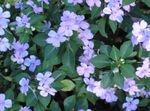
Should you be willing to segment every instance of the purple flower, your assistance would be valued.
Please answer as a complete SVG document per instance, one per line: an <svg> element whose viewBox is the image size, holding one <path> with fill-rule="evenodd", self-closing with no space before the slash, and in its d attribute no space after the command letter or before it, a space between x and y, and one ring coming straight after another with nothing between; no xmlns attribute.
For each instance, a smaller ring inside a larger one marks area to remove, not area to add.
<svg viewBox="0 0 150 111"><path fill-rule="evenodd" d="M93 35L89 29L87 29L85 30L80 32L79 35L79 39L81 39L82 40L84 44L88 44L89 40L93 38Z"/></svg>
<svg viewBox="0 0 150 111"><path fill-rule="evenodd" d="M32 111L29 107L25 106L26 107L21 107L19 111Z"/></svg>
<svg viewBox="0 0 150 111"><path fill-rule="evenodd" d="M113 88L109 88L107 89L106 89L104 94L101 98L101 99L105 99L105 101L109 103L117 101L118 98L115 94L115 90Z"/></svg>
<svg viewBox="0 0 150 111"><path fill-rule="evenodd" d="M49 1L47 0L38 0L38 2L43 2L48 5L49 3Z"/></svg>
<svg viewBox="0 0 150 111"><path fill-rule="evenodd" d="M53 74L50 72L46 72L45 74L39 73L37 74L36 78L39 82L39 85L42 85L40 86L44 85L48 85L52 83L53 83L54 79L51 75Z"/></svg>
<svg viewBox="0 0 150 111"><path fill-rule="evenodd" d="M33 7L33 11L37 14L41 13L42 11L43 13L43 8L41 7L37 7L35 4Z"/></svg>
<svg viewBox="0 0 150 111"><path fill-rule="evenodd" d="M90 9L94 6L100 7L101 5L101 1L99 0L86 0L87 5L91 8Z"/></svg>
<svg viewBox="0 0 150 111"><path fill-rule="evenodd" d="M83 75L83 76L88 78L89 77L91 76L89 75L94 73L94 66L92 65L88 65L84 63L81 63L81 66L78 66L77 69L78 74L81 76Z"/></svg>
<svg viewBox="0 0 150 111"><path fill-rule="evenodd" d="M22 14L21 17L17 16L16 18L17 26L19 27L23 27L30 28L30 21L29 23L30 19L31 18L27 17L27 15Z"/></svg>
<svg viewBox="0 0 150 111"><path fill-rule="evenodd" d="M11 108L12 106L12 101L9 99L5 99L5 94L2 94L1 92L0 97L0 111L5 111L5 108Z"/></svg>
<svg viewBox="0 0 150 111"><path fill-rule="evenodd" d="M89 28L89 22L88 24L85 20L84 22L85 17L82 15L77 15L76 19L76 23L81 29L85 29L84 30Z"/></svg>
<svg viewBox="0 0 150 111"><path fill-rule="evenodd" d="M26 50L30 47L29 46L27 43L23 44L18 41L16 42L15 40L12 45L12 49L14 49L14 53L11 57L11 59L13 62L17 62L18 64L22 64L24 61L24 56L25 58L28 54L28 51Z"/></svg>
<svg viewBox="0 0 150 111"><path fill-rule="evenodd" d="M31 55L30 58L26 58L24 62L24 65L28 67L29 67L29 71L34 72L37 66L41 64L41 61L40 60L35 57L37 56Z"/></svg>
<svg viewBox="0 0 150 111"><path fill-rule="evenodd" d="M26 96L27 94L27 93L29 90L29 79L23 78L19 81L19 85L21 86L20 89L21 93L25 94Z"/></svg>
<svg viewBox="0 0 150 111"><path fill-rule="evenodd" d="M82 109L77 110L80 111L93 111L90 109L86 109L88 110Z"/></svg>
<svg viewBox="0 0 150 111"><path fill-rule="evenodd" d="M138 99L134 99L130 97L126 97L126 103L124 103L122 107L127 109L125 110L128 111L135 111L137 108L138 103L139 105L139 100Z"/></svg>
<svg viewBox="0 0 150 111"><path fill-rule="evenodd" d="M135 81L131 79L126 79L124 83L124 85L123 90L129 93L129 95L133 96L133 95L137 94L135 93L140 91L137 86Z"/></svg>
<svg viewBox="0 0 150 111"><path fill-rule="evenodd" d="M68 3L75 4L73 5L80 4L84 1L82 0L68 0Z"/></svg>
<svg viewBox="0 0 150 111"><path fill-rule="evenodd" d="M149 58L144 58L143 64L142 67L138 67L136 73L137 76L141 78L146 77L150 77L150 62Z"/></svg>
<svg viewBox="0 0 150 111"><path fill-rule="evenodd" d="M20 1L15 3L15 8L18 9L20 8L21 9L25 8L23 7L23 3Z"/></svg>
<svg viewBox="0 0 150 111"><path fill-rule="evenodd" d="M10 48L10 44L7 38L3 37L5 38L0 38L0 50L1 52L5 52Z"/></svg>
<svg viewBox="0 0 150 111"><path fill-rule="evenodd" d="M7 11L3 12L3 10L0 6L0 35L4 35L5 34L4 29L6 29L8 26L8 22L11 20L7 19L10 17L10 12Z"/></svg>
<svg viewBox="0 0 150 111"><path fill-rule="evenodd" d="M60 43L62 43L66 41L66 39L62 33L58 32L56 33L55 31L51 30L48 34L49 38L47 38L46 42L53 45L55 47L60 47Z"/></svg>
<svg viewBox="0 0 150 111"><path fill-rule="evenodd" d="M39 85L38 88L40 91L40 95L44 97L47 97L48 95L49 94L53 96L55 96L55 94L57 91L53 88L48 85L42 85L44 86Z"/></svg>

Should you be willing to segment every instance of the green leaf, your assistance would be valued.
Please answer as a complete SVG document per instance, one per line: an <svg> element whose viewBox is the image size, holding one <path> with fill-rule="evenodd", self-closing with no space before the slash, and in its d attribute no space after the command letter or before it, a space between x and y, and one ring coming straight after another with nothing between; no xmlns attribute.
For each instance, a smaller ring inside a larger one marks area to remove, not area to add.
<svg viewBox="0 0 150 111"><path fill-rule="evenodd" d="M101 82L103 87L106 88L111 87L113 84L113 80L112 82L113 75L111 73L107 73L103 75L102 78Z"/></svg>
<svg viewBox="0 0 150 111"><path fill-rule="evenodd" d="M67 97L64 101L64 105L65 111L72 111L74 109L76 101L76 99L75 95L74 95Z"/></svg>
<svg viewBox="0 0 150 111"><path fill-rule="evenodd" d="M88 103L87 98L83 97L79 97L77 100L76 105L76 110L81 109L88 109Z"/></svg>
<svg viewBox="0 0 150 111"><path fill-rule="evenodd" d="M140 101L139 105L140 107L144 107L148 106L149 102L150 104L150 99L146 98L141 100Z"/></svg>
<svg viewBox="0 0 150 111"><path fill-rule="evenodd" d="M104 17L102 18L98 21L98 26L100 34L105 37L108 38L108 36L105 30L106 20Z"/></svg>
<svg viewBox="0 0 150 111"><path fill-rule="evenodd" d="M66 80L62 80L61 82L63 85L64 86L63 89L60 90L64 91L70 91L74 89L75 85L71 80L64 79Z"/></svg>
<svg viewBox="0 0 150 111"><path fill-rule="evenodd" d="M43 105L39 102L34 106L34 111L44 111L45 109Z"/></svg>
<svg viewBox="0 0 150 111"><path fill-rule="evenodd" d="M107 56L100 54L102 55L98 55L91 60L92 64L98 68L103 68L110 65L111 63L111 62Z"/></svg>
<svg viewBox="0 0 150 111"><path fill-rule="evenodd" d="M110 56L112 59L116 61L119 60L120 56L120 51L114 46L113 46L111 51Z"/></svg>
<svg viewBox="0 0 150 111"><path fill-rule="evenodd" d="M126 58L130 56L132 54L133 50L133 49L132 45L130 41L126 41L128 42L124 42L121 46L120 51L120 55L122 58Z"/></svg>
<svg viewBox="0 0 150 111"><path fill-rule="evenodd" d="M115 84L122 88L124 85L124 78L121 74L117 73L115 74L114 75L113 80Z"/></svg>
<svg viewBox="0 0 150 111"><path fill-rule="evenodd" d="M135 0L122 0L123 7L125 5L129 5L131 3L135 2Z"/></svg>
<svg viewBox="0 0 150 111"><path fill-rule="evenodd" d="M142 0L143 4L144 2L149 8L150 6L150 0Z"/></svg>
<svg viewBox="0 0 150 111"><path fill-rule="evenodd" d="M109 57L110 56L111 48L109 45L101 45L100 50L100 52L108 56Z"/></svg>
<svg viewBox="0 0 150 111"><path fill-rule="evenodd" d="M113 33L115 33L117 29L117 22L109 20L109 25Z"/></svg>
<svg viewBox="0 0 150 111"><path fill-rule="evenodd" d="M58 103L53 100L51 103L50 108L48 111L61 111L61 110Z"/></svg>
<svg viewBox="0 0 150 111"><path fill-rule="evenodd" d="M39 46L44 47L46 45L46 41L47 35L44 33L40 33L38 34L33 38L33 42Z"/></svg>
<svg viewBox="0 0 150 111"><path fill-rule="evenodd" d="M98 16L101 10L101 8L95 6L92 8L91 15L91 19L93 19L97 16Z"/></svg>
<svg viewBox="0 0 150 111"><path fill-rule="evenodd" d="M37 104L38 100L32 92L31 92L27 94L26 101L26 105L29 106L33 106Z"/></svg>
<svg viewBox="0 0 150 111"><path fill-rule="evenodd" d="M135 76L135 71L134 67L130 64L125 64L121 66L121 71L122 75L126 77L127 78L134 78Z"/></svg>
<svg viewBox="0 0 150 111"><path fill-rule="evenodd" d="M40 103L46 108L49 103L50 103L51 97L51 96L44 97L40 95L38 97Z"/></svg>

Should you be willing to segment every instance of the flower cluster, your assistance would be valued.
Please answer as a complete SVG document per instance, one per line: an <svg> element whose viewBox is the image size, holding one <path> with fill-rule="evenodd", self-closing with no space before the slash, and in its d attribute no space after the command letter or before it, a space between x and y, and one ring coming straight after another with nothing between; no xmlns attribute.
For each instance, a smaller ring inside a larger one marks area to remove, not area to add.
<svg viewBox="0 0 150 111"><path fill-rule="evenodd" d="M10 20L8 19L10 16L10 12L8 11L4 11L3 13L3 10L0 6L0 35L4 35L5 33L4 28L5 30L8 26L8 24Z"/></svg>
<svg viewBox="0 0 150 111"><path fill-rule="evenodd" d="M104 89L101 84L101 81L96 81L92 78L88 79L89 78L84 78L84 81L87 86L87 91L94 93L97 97L99 97L109 103L117 101L118 98L115 94L115 89L114 88L110 88Z"/></svg>
<svg viewBox="0 0 150 111"><path fill-rule="evenodd" d="M105 2L107 5L106 6L103 10L101 14L102 15L109 15L109 19L113 21L116 21L120 23L123 21L123 17L125 14L124 10L128 12L130 11L131 6L135 6L135 3L134 2L128 5L124 6L122 4L122 0L105 0Z"/></svg>
<svg viewBox="0 0 150 111"><path fill-rule="evenodd" d="M27 95L27 93L29 90L29 79L23 78L21 78L20 82L19 80L20 89L21 93Z"/></svg>
<svg viewBox="0 0 150 111"><path fill-rule="evenodd" d="M57 91L56 92L56 88L55 90L51 85L54 81L54 79L51 75L53 74L50 72L45 72L45 74L41 73L38 73L36 77L36 78L39 82L39 84L38 88L40 91L40 95L44 97L47 97L50 93L50 95L54 96Z"/></svg>
<svg viewBox="0 0 150 111"><path fill-rule="evenodd" d="M126 97L126 100L127 102L123 104L123 108L126 108L126 111L135 111L137 108L138 103L139 105L139 100L137 99L135 99L131 97Z"/></svg>
<svg viewBox="0 0 150 111"><path fill-rule="evenodd" d="M142 66L137 68L136 74L139 78L150 77L150 62L149 58L144 58L144 60Z"/></svg>
<svg viewBox="0 0 150 111"><path fill-rule="evenodd" d="M150 28L148 26L147 22L143 20L139 22L135 22L132 27L133 27L132 34L132 44L135 45L142 43L142 47L148 51L150 51L150 47L149 42L150 44L150 38L149 34L150 32Z"/></svg>
<svg viewBox="0 0 150 111"><path fill-rule="evenodd" d="M30 58L27 58L28 54L28 51L27 50L29 47L28 43L24 43L24 44L19 41L14 41L12 45L13 46L11 46L14 51L14 53L11 57L11 59L13 62L17 62L17 64L22 64L20 65L29 67L29 71L34 72L37 66L41 64L41 61L40 60L35 57L37 56L31 55L30 54ZM24 67L23 69L25 69Z"/></svg>
<svg viewBox="0 0 150 111"><path fill-rule="evenodd" d="M11 108L12 106L12 101L9 99L5 99L5 94L2 94L1 92L0 97L0 111L5 111L5 108Z"/></svg>

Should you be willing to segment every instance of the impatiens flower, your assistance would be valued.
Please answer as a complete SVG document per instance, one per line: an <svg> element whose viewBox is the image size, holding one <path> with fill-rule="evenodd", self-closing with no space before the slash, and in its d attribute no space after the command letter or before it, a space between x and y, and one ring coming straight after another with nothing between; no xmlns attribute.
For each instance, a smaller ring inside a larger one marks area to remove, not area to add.
<svg viewBox="0 0 150 111"><path fill-rule="evenodd" d="M30 21L29 23L30 19L27 15L22 14L21 17L17 16L16 18L17 26L19 27L23 27L30 28Z"/></svg>
<svg viewBox="0 0 150 111"><path fill-rule="evenodd" d="M87 5L91 8L90 9L94 6L100 7L101 5L101 1L99 0L86 0Z"/></svg>
<svg viewBox="0 0 150 111"><path fill-rule="evenodd" d="M26 107L20 107L22 108L18 111L32 111L29 107L25 106Z"/></svg>
<svg viewBox="0 0 150 111"><path fill-rule="evenodd" d="M40 91L40 95L44 97L47 97L48 95L49 94L53 96L55 96L55 94L57 91L53 88L48 85L46 85L40 86L42 85L38 86L38 88Z"/></svg>
<svg viewBox="0 0 150 111"><path fill-rule="evenodd" d="M29 79L23 78L19 81L20 89L21 93L27 95L27 93L29 90Z"/></svg>
<svg viewBox="0 0 150 111"><path fill-rule="evenodd" d="M83 44L88 44L89 40L93 38L93 35L89 29L87 29L85 30L80 32L79 35L79 39L80 39L85 43Z"/></svg>
<svg viewBox="0 0 150 111"><path fill-rule="evenodd" d="M39 82L39 85L42 85L40 86L44 85L48 85L52 83L53 83L54 79L51 75L53 74L51 72L47 72L43 75L42 73L38 73L36 77L36 78Z"/></svg>
<svg viewBox="0 0 150 111"><path fill-rule="evenodd" d="M150 77L150 62L149 58L145 58L143 62L143 63L142 67L138 67L136 73L136 74L139 78Z"/></svg>
<svg viewBox="0 0 150 111"><path fill-rule="evenodd" d="M12 45L12 49L14 49L14 53L11 57L11 59L13 62L17 62L18 64L22 64L24 62L24 58L28 55L28 51L26 50L30 47L29 46L27 43L23 44L18 41L16 42L15 40Z"/></svg>
<svg viewBox="0 0 150 111"><path fill-rule="evenodd" d="M5 52L10 48L10 44L7 38L3 37L5 38L0 38L0 52Z"/></svg>
<svg viewBox="0 0 150 111"><path fill-rule="evenodd" d="M122 107L126 109L126 111L135 111L137 108L138 103L139 105L139 100L138 99L134 99L131 97L126 97L126 103L124 103Z"/></svg>
<svg viewBox="0 0 150 111"><path fill-rule="evenodd" d="M126 79L124 83L124 85L123 90L129 93L129 95L133 96L133 95L137 94L135 93L140 91L137 86L135 81L131 79Z"/></svg>
<svg viewBox="0 0 150 111"><path fill-rule="evenodd" d="M85 77L89 77L91 76L89 75L94 73L94 66L92 65L88 65L84 63L82 63L80 64L82 65L77 67L77 71L80 76L83 75Z"/></svg>
<svg viewBox="0 0 150 111"><path fill-rule="evenodd" d="M80 4L84 1L82 0L68 0L68 3L71 3L75 5L78 4Z"/></svg>
<svg viewBox="0 0 150 111"><path fill-rule="evenodd" d="M49 0L38 0L38 2L43 2L48 5L49 4Z"/></svg>
<svg viewBox="0 0 150 111"><path fill-rule="evenodd" d="M46 42L53 45L55 47L60 47L60 43L62 43L66 41L66 39L62 33L53 31L52 29L48 34L49 37L47 38Z"/></svg>
<svg viewBox="0 0 150 111"><path fill-rule="evenodd" d="M37 66L41 64L41 61L40 60L35 57L37 56L31 55L30 58L26 58L24 62L24 65L28 67L29 67L29 71L34 72Z"/></svg>
<svg viewBox="0 0 150 111"><path fill-rule="evenodd" d="M5 94L2 94L1 92L0 97L0 111L5 111L5 108L11 108L12 106L12 101L9 99L5 99Z"/></svg>
<svg viewBox="0 0 150 111"><path fill-rule="evenodd" d="M37 7L35 4L33 7L33 11L37 14L41 13L42 11L43 13L43 8L41 7Z"/></svg>
<svg viewBox="0 0 150 111"><path fill-rule="evenodd" d="M5 30L8 26L8 22L11 20L7 19L10 17L10 12L7 11L3 12L3 10L0 6L0 35L4 35L5 33L4 28Z"/></svg>

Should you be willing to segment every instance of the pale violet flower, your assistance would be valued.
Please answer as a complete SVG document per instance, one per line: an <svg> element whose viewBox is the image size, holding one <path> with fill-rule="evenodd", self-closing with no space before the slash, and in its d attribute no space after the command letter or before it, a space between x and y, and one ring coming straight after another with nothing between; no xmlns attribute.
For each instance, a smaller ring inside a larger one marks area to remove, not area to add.
<svg viewBox="0 0 150 111"><path fill-rule="evenodd" d="M75 4L73 5L80 4L84 1L82 0L68 0L68 3Z"/></svg>
<svg viewBox="0 0 150 111"><path fill-rule="evenodd" d="M29 107L25 106L26 107L21 107L19 111L32 111Z"/></svg>
<svg viewBox="0 0 150 111"><path fill-rule="evenodd" d="M38 88L40 90L40 94L41 96L46 97L50 94L50 95L55 96L56 91L57 93L56 89L55 89L48 85L42 85L44 86L39 85Z"/></svg>
<svg viewBox="0 0 150 111"><path fill-rule="evenodd" d="M0 111L5 111L5 108L11 108L12 106L12 101L10 99L6 99L5 96L6 95L1 93L0 96Z"/></svg>
<svg viewBox="0 0 150 111"><path fill-rule="evenodd" d="M124 83L124 85L123 90L129 93L129 95L133 96L134 95L138 92L140 91L138 87L137 86L135 81L131 79L126 79Z"/></svg>
<svg viewBox="0 0 150 111"><path fill-rule="evenodd" d="M38 73L36 77L36 78L39 82L39 85L42 85L40 86L44 85L48 85L52 83L53 83L54 79L51 75L52 75L52 73L47 71L47 72L44 73L46 74L40 73Z"/></svg>
<svg viewBox="0 0 150 111"><path fill-rule="evenodd" d="M88 65L84 63L82 63L80 64L82 65L77 67L77 71L80 76L89 77L90 77L90 75L94 73L94 66L92 65Z"/></svg>
<svg viewBox="0 0 150 111"><path fill-rule="evenodd" d="M99 0L86 0L87 5L91 8L90 9L95 6L100 7L101 5L101 1Z"/></svg>
<svg viewBox="0 0 150 111"><path fill-rule="evenodd" d="M3 13L3 10L0 6L0 35L4 35L5 33L4 28L5 30L8 26L8 24L10 20L8 19L10 16L10 12L8 11L4 11Z"/></svg>
<svg viewBox="0 0 150 111"><path fill-rule="evenodd" d="M90 109L86 109L88 110L82 109L77 110L80 111L93 111Z"/></svg>
<svg viewBox="0 0 150 111"><path fill-rule="evenodd" d="M21 93L27 95L27 93L29 90L29 79L23 78L19 81L20 89Z"/></svg>
<svg viewBox="0 0 150 111"><path fill-rule="evenodd" d="M30 58L26 58L24 62L24 65L28 67L29 67L29 71L34 72L37 66L41 64L41 61L39 59L38 60L36 56L32 55L30 55Z"/></svg>
<svg viewBox="0 0 150 111"><path fill-rule="evenodd" d="M5 52L10 48L10 44L7 38L3 37L5 38L0 38L0 52Z"/></svg>
<svg viewBox="0 0 150 111"><path fill-rule="evenodd" d="M19 27L23 27L30 28L30 18L26 15L22 14L21 17L17 16L16 18L17 26Z"/></svg>
<svg viewBox="0 0 150 111"><path fill-rule="evenodd" d="M60 44L66 41L66 37L64 37L64 35L62 33L53 31L52 29L48 34L49 37L47 38L46 42L53 45L55 47L60 47Z"/></svg>
<svg viewBox="0 0 150 111"><path fill-rule="evenodd" d="M124 103L122 107L126 109L126 111L135 111L136 110L139 103L139 100L138 99L134 99L131 97L126 97L126 103Z"/></svg>

